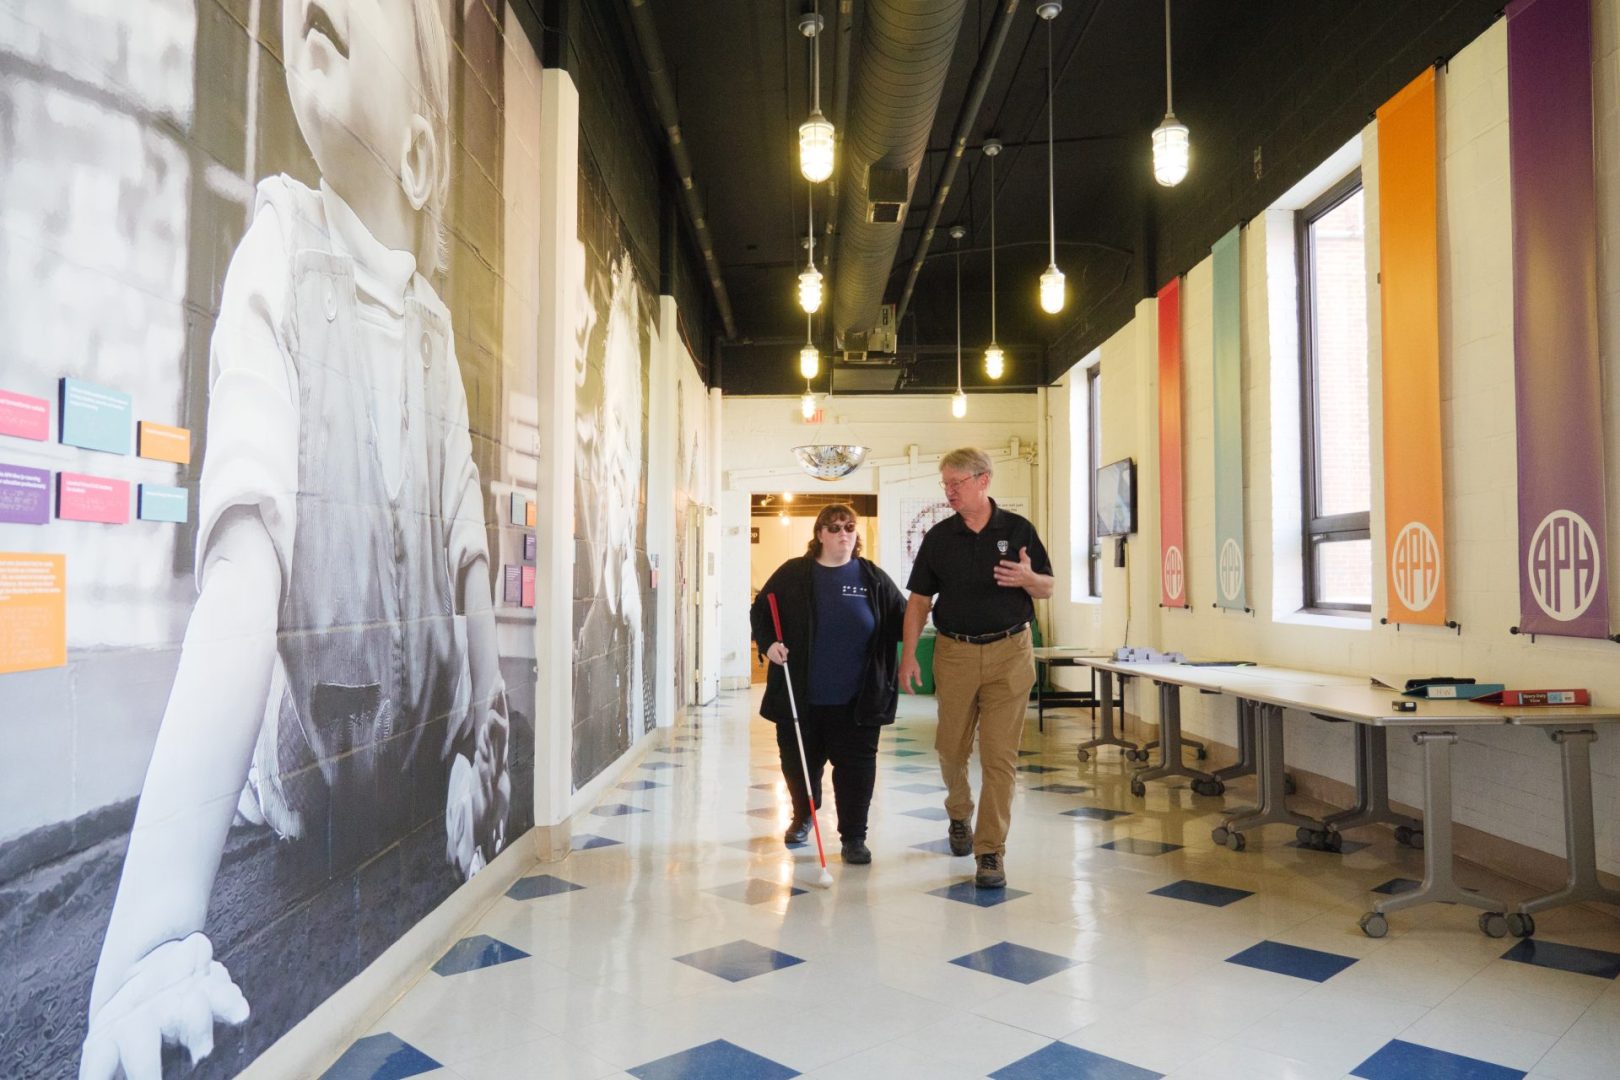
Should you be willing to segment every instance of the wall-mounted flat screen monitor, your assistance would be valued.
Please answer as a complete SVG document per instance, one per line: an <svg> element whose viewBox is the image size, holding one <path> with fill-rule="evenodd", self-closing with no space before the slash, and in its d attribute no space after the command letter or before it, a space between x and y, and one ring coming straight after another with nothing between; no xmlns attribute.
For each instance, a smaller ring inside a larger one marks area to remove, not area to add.
<svg viewBox="0 0 1620 1080"><path fill-rule="evenodd" d="M1100 537L1123 536L1137 531L1135 477L1134 461L1128 458L1100 467L1096 473L1096 534Z"/></svg>

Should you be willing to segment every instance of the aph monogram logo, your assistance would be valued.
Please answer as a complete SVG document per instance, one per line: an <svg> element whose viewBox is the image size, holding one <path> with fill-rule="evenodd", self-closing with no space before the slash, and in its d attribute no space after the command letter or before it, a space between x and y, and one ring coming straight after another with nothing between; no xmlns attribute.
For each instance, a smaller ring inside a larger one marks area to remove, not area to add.
<svg viewBox="0 0 1620 1080"><path fill-rule="evenodd" d="M1004 556L1009 552L1009 541L1002 539L1004 540L998 540L996 545L999 553Z"/></svg>
<svg viewBox="0 0 1620 1080"><path fill-rule="evenodd" d="M1532 593L1538 605L1551 618L1564 622L1575 620L1588 609L1596 596L1601 576L1601 557L1595 533L1582 517L1570 510L1560 509L1548 514L1537 527L1527 550L1526 568Z"/></svg>
<svg viewBox="0 0 1620 1080"><path fill-rule="evenodd" d="M1165 550L1163 565L1163 575L1165 594L1170 600L1181 600L1184 583L1184 562L1182 553L1179 547L1172 545Z"/></svg>
<svg viewBox="0 0 1620 1080"><path fill-rule="evenodd" d="M1243 553L1235 538L1228 538L1223 544L1219 559L1219 579L1222 596L1229 602L1236 601L1242 589L1244 577Z"/></svg>
<svg viewBox="0 0 1620 1080"><path fill-rule="evenodd" d="M1397 597L1409 611L1419 612L1428 608L1437 595L1440 576L1440 554L1436 537L1423 522L1413 521L1405 525L1397 536L1391 552L1390 573Z"/></svg>

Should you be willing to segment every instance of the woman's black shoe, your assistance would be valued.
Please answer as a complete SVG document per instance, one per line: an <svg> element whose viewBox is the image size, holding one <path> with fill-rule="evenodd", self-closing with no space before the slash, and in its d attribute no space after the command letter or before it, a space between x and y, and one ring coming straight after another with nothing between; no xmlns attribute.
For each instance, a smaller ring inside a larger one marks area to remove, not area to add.
<svg viewBox="0 0 1620 1080"><path fill-rule="evenodd" d="M784 835L784 843L789 846L797 846L806 843L811 826L809 821L796 818L791 822Z"/></svg>
<svg viewBox="0 0 1620 1080"><path fill-rule="evenodd" d="M845 863L860 865L869 864L872 860L872 854L863 839L855 839L842 842L842 858Z"/></svg>

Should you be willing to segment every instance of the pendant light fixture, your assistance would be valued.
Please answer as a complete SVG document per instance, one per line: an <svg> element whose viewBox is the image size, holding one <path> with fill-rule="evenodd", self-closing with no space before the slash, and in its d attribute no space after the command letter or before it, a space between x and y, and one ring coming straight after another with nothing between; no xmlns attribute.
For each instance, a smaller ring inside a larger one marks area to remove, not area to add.
<svg viewBox="0 0 1620 1080"><path fill-rule="evenodd" d="M823 278L814 261L813 187L807 185L807 234L805 245L808 253L806 270L799 275L798 284L799 301L802 309L808 314L813 314L819 310L823 296Z"/></svg>
<svg viewBox="0 0 1620 1080"><path fill-rule="evenodd" d="M811 317L807 314L807 340L799 354L799 374L808 381L816 377L819 372L819 353L813 343L811 332Z"/></svg>
<svg viewBox="0 0 1620 1080"><path fill-rule="evenodd" d="M1046 0L1037 6L1037 14L1048 23L1048 132L1049 266L1040 278L1039 298L1042 309L1051 315L1062 311L1065 301L1065 279L1055 262L1055 207L1053 113L1053 95L1052 22L1062 10L1061 0Z"/></svg>
<svg viewBox="0 0 1620 1080"><path fill-rule="evenodd" d="M965 229L959 225L950 227L949 234L955 243L956 283L956 389L951 401L951 410L953 417L960 419L966 415L967 401L962 385L961 287L960 240L965 234Z"/></svg>
<svg viewBox="0 0 1620 1080"><path fill-rule="evenodd" d="M1190 152L1188 128L1177 119L1173 111L1172 86L1171 29L1170 0L1165 0L1165 66L1167 110L1163 122L1152 132L1153 170L1156 181L1162 186L1172 187L1180 183L1188 173Z"/></svg>
<svg viewBox="0 0 1620 1080"><path fill-rule="evenodd" d="M990 163L990 204L991 266L991 342L984 353L985 371L989 379L1001 379L1005 369L1005 356L997 341L996 326L996 224L995 205L996 195L994 162L1002 147L1000 142L994 139L986 141L982 148Z"/></svg>
<svg viewBox="0 0 1620 1080"><path fill-rule="evenodd" d="M834 127L821 112L819 101L819 35L824 22L818 13L812 12L802 16L799 23L800 32L811 40L813 101L811 115L799 128L800 167L802 175L812 183L823 182L832 175L834 160Z"/></svg>
<svg viewBox="0 0 1620 1080"><path fill-rule="evenodd" d="M800 400L801 416L806 422L814 418L817 408L816 396L807 381L806 389Z"/></svg>

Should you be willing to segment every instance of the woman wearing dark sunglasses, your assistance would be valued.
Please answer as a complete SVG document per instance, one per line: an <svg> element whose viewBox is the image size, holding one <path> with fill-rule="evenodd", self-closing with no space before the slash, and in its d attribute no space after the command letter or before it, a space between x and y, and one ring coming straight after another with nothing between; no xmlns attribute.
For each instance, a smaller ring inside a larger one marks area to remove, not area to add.
<svg viewBox="0 0 1620 1080"><path fill-rule="evenodd" d="M789 846L805 843L810 825L810 802L805 793L788 694L780 668L787 664L794 685L814 805L821 807L821 777L830 760L843 858L849 864L869 864L872 855L865 842L869 809L876 776L876 754L881 727L894 721L898 699L897 646L902 634L906 601L888 574L860 555L859 523L852 507L834 503L820 510L806 555L788 560L772 574L751 608L752 636L760 652L772 661L760 714L775 723L783 776L793 801L793 819L783 839ZM767 597L775 594L782 621L782 641L777 640Z"/></svg>

